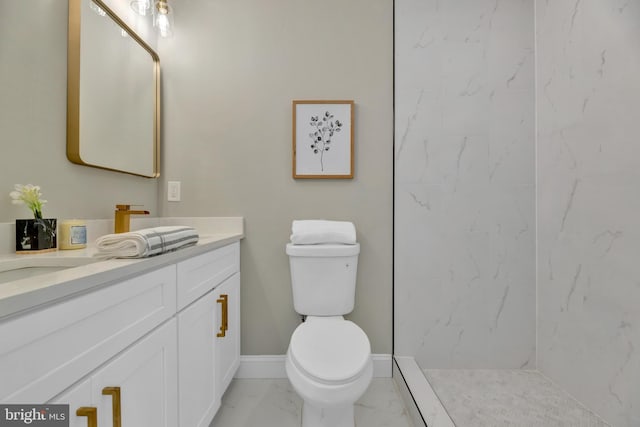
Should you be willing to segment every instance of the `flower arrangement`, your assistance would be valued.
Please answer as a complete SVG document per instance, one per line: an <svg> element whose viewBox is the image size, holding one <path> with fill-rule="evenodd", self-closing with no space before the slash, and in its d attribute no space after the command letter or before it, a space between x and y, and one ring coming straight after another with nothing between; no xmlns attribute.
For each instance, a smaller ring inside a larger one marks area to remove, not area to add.
<svg viewBox="0 0 640 427"><path fill-rule="evenodd" d="M26 185L16 184L14 188L9 194L13 204L25 204L33 214L34 219L16 219L16 253L25 253L55 250L57 246L57 238L56 234L57 220L54 218L43 218L42 213L42 207L47 201L42 199L42 194L39 186L28 184Z"/></svg>
<svg viewBox="0 0 640 427"><path fill-rule="evenodd" d="M15 190L10 192L10 196L13 204L25 204L32 212L35 219L42 219L42 205L46 203L46 200L41 199L42 195L39 186L35 186L31 184L24 185L16 184L15 186Z"/></svg>

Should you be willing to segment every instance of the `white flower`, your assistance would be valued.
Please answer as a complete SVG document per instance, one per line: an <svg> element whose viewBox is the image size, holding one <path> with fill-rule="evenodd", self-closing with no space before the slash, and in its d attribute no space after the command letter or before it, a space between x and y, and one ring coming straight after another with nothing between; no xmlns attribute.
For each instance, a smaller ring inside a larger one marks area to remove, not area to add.
<svg viewBox="0 0 640 427"><path fill-rule="evenodd" d="M35 186L31 184L24 185L16 184L15 186L15 190L9 193L13 204L26 204L28 208L32 211L36 219L42 218L42 205L46 203L46 200L41 200L42 193L39 186Z"/></svg>

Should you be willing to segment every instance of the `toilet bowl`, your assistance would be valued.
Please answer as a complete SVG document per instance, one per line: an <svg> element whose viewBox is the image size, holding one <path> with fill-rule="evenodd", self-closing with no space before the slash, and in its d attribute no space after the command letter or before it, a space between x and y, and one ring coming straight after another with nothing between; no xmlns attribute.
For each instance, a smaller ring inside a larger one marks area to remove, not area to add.
<svg viewBox="0 0 640 427"><path fill-rule="evenodd" d="M337 316L335 317L310 317L295 330L291 338L286 359L286 373L293 387L303 400L302 427L354 427L354 403L363 395L370 383L373 375L373 366L369 341L366 334L354 323Z"/></svg>

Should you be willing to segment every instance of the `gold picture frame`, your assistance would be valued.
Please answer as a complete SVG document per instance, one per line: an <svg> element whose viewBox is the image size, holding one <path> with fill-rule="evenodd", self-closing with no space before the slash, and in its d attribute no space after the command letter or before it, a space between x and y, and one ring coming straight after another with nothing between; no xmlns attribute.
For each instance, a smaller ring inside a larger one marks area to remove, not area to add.
<svg viewBox="0 0 640 427"><path fill-rule="evenodd" d="M354 175L354 100L294 100L292 107L292 176L296 179L352 179Z"/></svg>

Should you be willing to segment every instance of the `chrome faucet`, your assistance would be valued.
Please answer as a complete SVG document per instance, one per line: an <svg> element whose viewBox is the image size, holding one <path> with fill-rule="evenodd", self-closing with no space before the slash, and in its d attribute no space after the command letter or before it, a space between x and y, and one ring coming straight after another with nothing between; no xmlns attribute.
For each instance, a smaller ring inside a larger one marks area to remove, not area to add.
<svg viewBox="0 0 640 427"><path fill-rule="evenodd" d="M130 210L130 205L121 204L117 204L115 212L114 231L116 233L120 233L129 232L130 228L130 215L147 215L151 212L144 210Z"/></svg>

